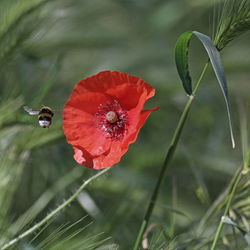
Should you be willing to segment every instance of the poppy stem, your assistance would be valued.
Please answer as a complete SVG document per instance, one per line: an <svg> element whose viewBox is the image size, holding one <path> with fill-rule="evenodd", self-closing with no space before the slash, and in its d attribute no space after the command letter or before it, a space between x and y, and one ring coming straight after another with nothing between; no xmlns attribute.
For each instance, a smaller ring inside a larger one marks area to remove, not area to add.
<svg viewBox="0 0 250 250"><path fill-rule="evenodd" d="M0 248L1 250L5 250L6 249L18 242L22 239L26 237L35 231L46 223L51 219L63 209L69 205L72 201L76 199L78 195L82 192L83 189L87 187L87 185L100 176L104 174L112 168L107 168L103 170L98 172L98 173L87 180L83 182L83 184L65 201L59 206L50 213L43 219L32 227L15 238L11 240L5 244Z"/></svg>
<svg viewBox="0 0 250 250"><path fill-rule="evenodd" d="M133 250L138 250L139 246L142 241L143 235L147 227L154 208L159 192L161 186L165 175L175 152L176 147L178 143L183 128L189 112L190 108L195 96L195 94L197 90L209 64L209 60L205 65L198 80L194 90L192 94L190 95L188 100L181 115L180 119L176 128L169 147L163 164L156 184L149 203L146 213L143 220L139 231L137 235L136 241L134 245Z"/></svg>

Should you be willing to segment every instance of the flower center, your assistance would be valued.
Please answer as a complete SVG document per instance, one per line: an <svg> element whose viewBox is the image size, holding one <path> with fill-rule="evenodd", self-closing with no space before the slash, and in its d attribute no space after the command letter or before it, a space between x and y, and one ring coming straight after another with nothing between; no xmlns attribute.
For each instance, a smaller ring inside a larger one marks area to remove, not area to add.
<svg viewBox="0 0 250 250"><path fill-rule="evenodd" d="M108 122L112 124L113 123L117 122L118 118L117 114L115 114L117 113L113 111L109 111L106 115L106 119Z"/></svg>
<svg viewBox="0 0 250 250"><path fill-rule="evenodd" d="M104 105L105 104L100 104L98 108L98 112L95 115L97 119L97 127L102 131L103 131L105 136L114 140L121 140L123 137L126 130L126 126L128 125L127 118L127 114L126 110L123 109L117 100L112 101L114 102L109 102Z"/></svg>

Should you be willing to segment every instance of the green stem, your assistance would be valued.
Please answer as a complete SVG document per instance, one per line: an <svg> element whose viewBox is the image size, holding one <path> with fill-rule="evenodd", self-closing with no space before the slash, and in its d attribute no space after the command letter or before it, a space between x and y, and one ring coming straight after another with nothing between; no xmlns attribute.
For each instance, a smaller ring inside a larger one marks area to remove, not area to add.
<svg viewBox="0 0 250 250"><path fill-rule="evenodd" d="M58 213L72 202L82 191L87 185L97 178L105 173L110 170L110 168L106 168L90 178L81 185L76 192L65 201L58 207L49 214L43 219L32 227L26 231L15 238L11 240L2 246L1 250L4 250L16 243L20 241L22 239L26 237L35 231L39 228L46 223Z"/></svg>
<svg viewBox="0 0 250 250"><path fill-rule="evenodd" d="M229 196L226 204L226 208L225 208L223 216L226 216L228 213L234 196L236 189L241 178L241 176L242 168L239 168L237 172L232 181L231 189L230 187L231 192ZM216 246L220 236L224 223L221 219L220 222L217 228L214 239L212 245L211 250L215 250L216 248Z"/></svg>
<svg viewBox="0 0 250 250"><path fill-rule="evenodd" d="M137 236L133 249L136 250L138 249L140 244L142 240L143 235L147 227L149 220L151 216L158 196L160 188L162 184L164 177L175 152L176 147L178 143L180 136L186 120L192 103L196 92L201 81L206 71L209 61L205 64L205 65L200 76L198 80L195 88L192 95L189 96L189 99L186 104L183 111L177 126L175 130L174 134L167 152L166 157L162 166L158 179L150 200L148 207Z"/></svg>

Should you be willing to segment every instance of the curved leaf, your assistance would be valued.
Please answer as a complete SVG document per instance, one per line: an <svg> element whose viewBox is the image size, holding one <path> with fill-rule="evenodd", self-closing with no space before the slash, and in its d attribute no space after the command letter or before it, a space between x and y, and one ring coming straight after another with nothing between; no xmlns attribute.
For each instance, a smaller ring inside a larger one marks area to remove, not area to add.
<svg viewBox="0 0 250 250"><path fill-rule="evenodd" d="M185 32L179 37L176 43L175 50L175 59L176 65L178 72L183 84L183 86L187 94L190 95L192 94L192 88L191 79L188 68L188 52L190 40L193 34L192 32Z"/></svg>
<svg viewBox="0 0 250 250"><path fill-rule="evenodd" d="M219 52L209 37L197 31L191 32L186 32L181 35L178 39L176 43L175 52L175 60L178 73L182 81L185 90L188 95L192 95L192 82L191 77L189 73L188 62L188 55L189 45L192 35L194 35L200 40L206 51L208 55L219 84L220 86L225 100L227 111L228 116L230 133L231 137L232 145L233 149L235 147L235 143L233 133L231 120L231 116L229 102L227 83L224 71Z"/></svg>

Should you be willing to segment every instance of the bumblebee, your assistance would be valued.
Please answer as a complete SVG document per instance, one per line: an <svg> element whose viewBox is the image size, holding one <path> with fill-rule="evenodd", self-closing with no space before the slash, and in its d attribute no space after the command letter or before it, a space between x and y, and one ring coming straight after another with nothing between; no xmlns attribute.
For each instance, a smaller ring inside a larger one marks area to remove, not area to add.
<svg viewBox="0 0 250 250"><path fill-rule="evenodd" d="M54 114L51 108L47 106L43 106L40 110L34 110L31 108L27 106L25 106L23 107L26 112L31 115L36 115L38 116L38 120L39 124L42 128L47 128L51 125L52 121L52 118Z"/></svg>

